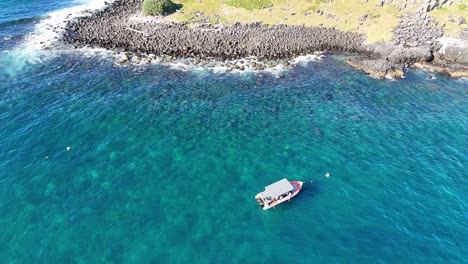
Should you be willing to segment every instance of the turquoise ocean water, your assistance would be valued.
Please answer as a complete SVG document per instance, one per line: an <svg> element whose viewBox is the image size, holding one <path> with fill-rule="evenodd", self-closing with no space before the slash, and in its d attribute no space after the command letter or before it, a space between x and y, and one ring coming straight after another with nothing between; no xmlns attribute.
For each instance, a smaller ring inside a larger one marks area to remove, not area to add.
<svg viewBox="0 0 468 264"><path fill-rule="evenodd" d="M280 80L270 73L215 73L203 70L179 71L164 65L152 65L139 72L132 67L114 67L112 60L78 51L34 51L27 45L29 37L49 12L78 5L84 2L7 0L0 3L0 263L468 263L468 102L468 80L454 80L437 73L435 81L426 78L433 73L410 70L402 81L376 80L347 66L340 55L329 55L322 61L312 62L284 72ZM290 202L268 211L261 210L253 198L264 186L284 177L306 181L303 191Z"/></svg>

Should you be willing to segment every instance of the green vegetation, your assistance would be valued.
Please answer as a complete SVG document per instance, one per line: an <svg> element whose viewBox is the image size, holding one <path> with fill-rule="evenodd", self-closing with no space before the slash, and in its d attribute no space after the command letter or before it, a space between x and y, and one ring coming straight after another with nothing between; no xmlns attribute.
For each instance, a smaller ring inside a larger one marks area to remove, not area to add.
<svg viewBox="0 0 468 264"><path fill-rule="evenodd" d="M143 14L152 16L159 15L164 15L172 13L177 9L177 5L175 4L170 0L144 0L143 5Z"/></svg>
<svg viewBox="0 0 468 264"><path fill-rule="evenodd" d="M401 11L396 7L399 1L395 0L390 4L380 5L381 0L369 0L365 3L360 0L173 0L183 5L182 12L178 12L168 17L172 21L191 21L196 25L196 17L204 16L210 21L216 21L229 24L237 22L246 23L260 22L270 25L282 24L312 26L334 27L341 30L367 34L367 43L391 40L393 35L392 30L399 22L399 15L408 12L415 12L417 7L409 7ZM450 35L457 36L466 28L467 24L459 25L449 17L464 17L468 22L468 13L466 8L468 0L464 0L464 4L453 4L448 7L437 9L429 13L441 23L445 23L445 33Z"/></svg>
<svg viewBox="0 0 468 264"><path fill-rule="evenodd" d="M265 8L271 5L271 4L270 0L228 0L226 3L227 5L235 7L242 8L252 11L254 9L260 9Z"/></svg>
<svg viewBox="0 0 468 264"><path fill-rule="evenodd" d="M309 4L310 2L310 7L309 5L308 10L314 11L314 12L318 10L320 5L324 3L331 2L331 0L308 0Z"/></svg>
<svg viewBox="0 0 468 264"><path fill-rule="evenodd" d="M431 12L430 11L430 15L436 18L440 22L445 24L444 31L445 34L457 37L459 37L461 33L464 29L468 27L467 23L460 24L457 22L459 18L463 17L468 22L468 13L466 10L467 4L454 4L447 7L437 9Z"/></svg>

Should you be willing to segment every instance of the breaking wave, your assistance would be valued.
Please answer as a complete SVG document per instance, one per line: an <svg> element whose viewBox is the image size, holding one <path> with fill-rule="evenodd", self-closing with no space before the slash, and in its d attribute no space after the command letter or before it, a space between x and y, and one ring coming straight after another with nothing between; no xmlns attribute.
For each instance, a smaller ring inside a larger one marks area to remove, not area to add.
<svg viewBox="0 0 468 264"><path fill-rule="evenodd" d="M57 43L64 31L68 21L78 18L92 15L92 13L106 8L107 3L111 3L115 0L92 0L82 4L52 12L47 17L43 19L35 26L35 30L27 36L24 46L31 50L42 50L56 47Z"/></svg>

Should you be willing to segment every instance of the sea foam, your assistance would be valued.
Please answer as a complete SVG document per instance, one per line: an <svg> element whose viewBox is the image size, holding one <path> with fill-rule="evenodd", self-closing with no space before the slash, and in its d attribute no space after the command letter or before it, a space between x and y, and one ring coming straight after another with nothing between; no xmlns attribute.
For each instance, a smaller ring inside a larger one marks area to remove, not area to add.
<svg viewBox="0 0 468 264"><path fill-rule="evenodd" d="M316 52L318 53L304 55L285 61L286 65L278 61L273 62L260 59L256 57L251 57L222 61L215 60L203 63L200 65L193 63L193 60L187 60L185 59L179 60L169 63L169 67L180 70L207 70L216 73L233 73L240 74L244 73L261 72L268 73L280 77L281 74L296 66L301 66L305 67L308 63L322 60L324 56L322 52Z"/></svg>
<svg viewBox="0 0 468 264"><path fill-rule="evenodd" d="M106 8L107 4L114 2L116 0L91 0L89 1L78 1L79 5L55 11L47 15L47 17L38 22L35 27L34 31L27 36L22 48L32 51L44 50L54 48L59 48L58 41L63 33L68 22L74 19L91 15L95 12Z"/></svg>
<svg viewBox="0 0 468 264"><path fill-rule="evenodd" d="M59 40L64 32L68 22L74 19L91 15L95 12L106 8L107 4L114 2L115 0L82 0L73 2L77 5L59 10L49 13L45 18L32 22L36 24L32 32L25 36L25 40L12 50L7 51L3 59L10 62L9 67L12 76L20 71L29 64L38 64L64 53L75 52L65 45L61 44ZM97 48L84 48L79 51L86 56L91 56L100 55L106 58L109 54L108 50Z"/></svg>
<svg viewBox="0 0 468 264"><path fill-rule="evenodd" d="M237 59L225 60L221 60L214 58L206 58L201 60L194 58L184 58L174 59L167 56L143 55L139 55L122 52L120 53L115 53L113 57L116 66L121 67L144 67L152 64L165 65L172 69L183 71L195 71L200 72L207 71L217 74L234 73L232 74L264 73L268 73L280 77L284 73L297 66L305 67L308 63L322 60L325 57L322 52L300 56L289 60L265 60L253 56Z"/></svg>

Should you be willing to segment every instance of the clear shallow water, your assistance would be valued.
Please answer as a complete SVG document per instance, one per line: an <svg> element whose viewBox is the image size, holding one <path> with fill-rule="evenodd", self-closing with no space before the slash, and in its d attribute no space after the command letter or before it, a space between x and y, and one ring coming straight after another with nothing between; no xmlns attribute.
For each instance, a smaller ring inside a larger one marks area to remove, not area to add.
<svg viewBox="0 0 468 264"><path fill-rule="evenodd" d="M465 263L468 256L467 174L468 125L467 80L452 80L439 74L436 80L427 80L428 73L409 70L406 78L398 81L374 80L349 67L337 56L328 56L324 61L311 63L284 73L284 78L278 79L269 74L217 74L201 71L182 72L154 64L140 74L132 68L117 68L108 60L76 52L61 54L53 51L19 64L17 55L24 40L19 38L1 42L0 83L0 256L3 262L90 262L217 263L223 261L240 263ZM273 210L261 211L253 198L266 185L283 177L308 181L298 198ZM58 1L50 5L58 9L69 4ZM34 26L25 23L25 32L31 32ZM1 29L1 34L13 29L7 25ZM323 177L329 171L331 178Z"/></svg>

